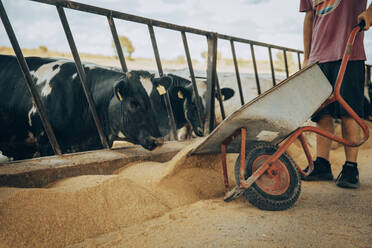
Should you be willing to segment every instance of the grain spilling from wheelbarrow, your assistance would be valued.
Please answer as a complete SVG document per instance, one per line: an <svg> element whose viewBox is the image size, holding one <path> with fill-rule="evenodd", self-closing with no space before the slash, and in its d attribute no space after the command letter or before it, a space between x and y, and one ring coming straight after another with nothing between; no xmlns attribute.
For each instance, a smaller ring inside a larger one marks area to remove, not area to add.
<svg viewBox="0 0 372 248"><path fill-rule="evenodd" d="M161 216L172 209L199 201L223 195L223 182L219 156L213 155L187 157L188 153L197 144L193 144L178 153L173 159L166 163L148 162L133 163L112 175L93 175L68 178L57 182L46 188L31 189L11 188L0 188L0 247L61 247L80 242L88 238L109 232Z"/></svg>

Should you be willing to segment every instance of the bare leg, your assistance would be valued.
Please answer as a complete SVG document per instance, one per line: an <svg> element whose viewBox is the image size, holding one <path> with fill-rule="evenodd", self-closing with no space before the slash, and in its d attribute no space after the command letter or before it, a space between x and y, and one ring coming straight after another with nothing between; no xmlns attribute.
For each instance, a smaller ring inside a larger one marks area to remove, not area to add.
<svg viewBox="0 0 372 248"><path fill-rule="evenodd" d="M360 130L359 126L355 120L351 117L349 116L345 116L343 117L342 118L342 134L344 139L357 143L360 142ZM359 147L352 147L344 146L345 152L346 160L352 162L357 162L358 148Z"/></svg>
<svg viewBox="0 0 372 248"><path fill-rule="evenodd" d="M325 159L329 161L330 150L331 146L332 140L329 139L325 137L318 135L317 136L317 156ZM325 131L327 131L333 134L334 132L334 127L333 118L329 115L325 115L317 122L317 127Z"/></svg>

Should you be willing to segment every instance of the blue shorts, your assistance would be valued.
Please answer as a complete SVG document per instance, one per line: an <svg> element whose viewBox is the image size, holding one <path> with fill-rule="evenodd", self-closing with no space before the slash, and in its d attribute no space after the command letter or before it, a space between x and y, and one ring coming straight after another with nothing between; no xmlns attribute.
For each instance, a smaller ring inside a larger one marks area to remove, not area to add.
<svg viewBox="0 0 372 248"><path fill-rule="evenodd" d="M344 75L343 80L340 91L341 95L344 99L350 106L360 117L364 117L364 95L365 73L365 65L364 61L349 61ZM311 119L312 121L317 122L325 115L330 115L334 118L339 118L342 116L347 116L348 114L344 108L337 102L334 102L326 107L316 114L313 115ZM341 63L341 59L340 61L321 63L317 64L321 67L320 68L327 78L333 87L336 82L337 77Z"/></svg>

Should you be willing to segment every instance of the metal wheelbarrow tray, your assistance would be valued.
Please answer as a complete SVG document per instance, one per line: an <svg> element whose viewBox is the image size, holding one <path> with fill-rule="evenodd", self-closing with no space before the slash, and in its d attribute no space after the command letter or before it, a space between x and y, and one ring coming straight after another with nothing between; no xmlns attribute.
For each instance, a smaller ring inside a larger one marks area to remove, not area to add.
<svg viewBox="0 0 372 248"><path fill-rule="evenodd" d="M237 130L241 128L246 128L247 132L246 137L248 143L256 141L264 141L276 144L280 142L292 132L305 123L311 116L332 93L332 88L329 82L322 72L317 64L312 64L288 78L244 105L239 109L230 115L216 127L210 135L196 148L191 152L194 154L221 153L221 144ZM235 137L227 147L227 152L234 153L240 152L240 137Z"/></svg>

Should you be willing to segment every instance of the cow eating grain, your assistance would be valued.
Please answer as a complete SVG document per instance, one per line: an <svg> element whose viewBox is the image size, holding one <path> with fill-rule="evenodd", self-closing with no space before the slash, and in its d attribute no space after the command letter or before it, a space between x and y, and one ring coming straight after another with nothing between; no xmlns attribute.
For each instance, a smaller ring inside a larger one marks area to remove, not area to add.
<svg viewBox="0 0 372 248"><path fill-rule="evenodd" d="M168 118L164 100L160 95L165 92L161 90L163 85L167 88L174 117L177 131L178 139L191 138L193 131L196 136L203 136L204 132L203 128L206 114L206 91L204 90L206 87L206 83L204 82L199 83L200 87L198 87L201 93L198 99L193 89L191 81L174 74L167 74L166 76L153 80L153 87L150 96L151 102L156 113L156 119L163 137L170 133L171 129ZM222 88L221 92L223 99L227 100L235 94L232 88ZM200 120L197 109L198 101L199 100L201 109L201 120ZM215 98L218 98L218 94L216 94Z"/></svg>
<svg viewBox="0 0 372 248"><path fill-rule="evenodd" d="M152 80L154 76L145 71L134 71L124 74L119 71L90 64L85 64L84 68L86 75L88 87L92 94L97 113L110 146L117 137L123 136L130 142L141 145L145 148L151 150L157 147L162 142L157 138L161 136L152 111L150 101L141 81ZM26 60L47 115L63 153L97 149L102 147L95 123L89 108L77 70L74 62L67 60L33 57L28 57ZM53 153L45 132L22 73L14 56L0 55L0 148L6 156L22 159L33 157L36 152L42 155L49 155Z"/></svg>

